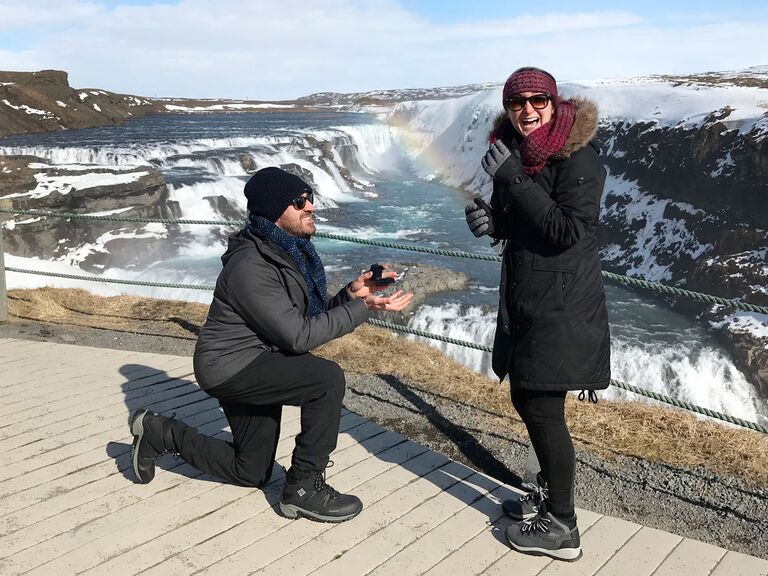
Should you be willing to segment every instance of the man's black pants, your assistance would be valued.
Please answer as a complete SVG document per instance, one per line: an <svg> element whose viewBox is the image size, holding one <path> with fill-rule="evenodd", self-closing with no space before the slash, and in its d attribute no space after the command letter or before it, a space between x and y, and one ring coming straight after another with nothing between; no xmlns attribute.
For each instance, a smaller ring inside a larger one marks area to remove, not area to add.
<svg viewBox="0 0 768 576"><path fill-rule="evenodd" d="M196 468L235 484L247 486L260 486L268 481L272 473L279 436L282 410L283 405L299 406L301 410L301 428L292 457L292 466L297 474L301 476L326 469L330 453L336 448L342 402L345 391L345 378L342 369L335 363L310 354L290 355L277 352L265 352L239 373L222 384L206 391L218 400L230 425L233 438L231 443L200 434L197 430L180 423L173 426L172 432L179 455Z"/></svg>

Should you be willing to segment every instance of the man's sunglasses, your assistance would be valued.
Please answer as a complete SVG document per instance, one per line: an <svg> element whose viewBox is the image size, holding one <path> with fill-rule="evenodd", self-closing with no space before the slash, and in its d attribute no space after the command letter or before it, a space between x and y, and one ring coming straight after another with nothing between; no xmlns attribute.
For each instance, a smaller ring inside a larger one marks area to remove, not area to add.
<svg viewBox="0 0 768 576"><path fill-rule="evenodd" d="M314 195L310 192L305 196L301 196L291 201L293 207L298 210L303 210L307 202L314 203Z"/></svg>
<svg viewBox="0 0 768 576"><path fill-rule="evenodd" d="M529 97L513 96L506 99L505 104L507 109L514 111L519 111L523 109L528 101L534 109L540 110L546 108L552 98L552 94L546 94L537 94Z"/></svg>

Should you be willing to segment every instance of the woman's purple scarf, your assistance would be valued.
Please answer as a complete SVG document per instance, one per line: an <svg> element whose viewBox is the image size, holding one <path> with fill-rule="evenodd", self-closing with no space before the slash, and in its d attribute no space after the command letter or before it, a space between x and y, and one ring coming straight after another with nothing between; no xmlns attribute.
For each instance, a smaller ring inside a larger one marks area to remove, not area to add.
<svg viewBox="0 0 768 576"><path fill-rule="evenodd" d="M535 130L521 141L519 148L521 154L524 172L529 175L537 174L546 164L547 160L563 148L573 126L575 118L575 107L571 101L560 101L557 105L553 119Z"/></svg>

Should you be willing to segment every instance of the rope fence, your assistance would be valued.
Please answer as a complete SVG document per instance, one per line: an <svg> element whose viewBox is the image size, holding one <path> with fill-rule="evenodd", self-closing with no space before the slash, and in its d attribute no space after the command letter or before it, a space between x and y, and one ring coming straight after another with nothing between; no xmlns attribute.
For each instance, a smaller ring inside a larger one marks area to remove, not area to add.
<svg viewBox="0 0 768 576"><path fill-rule="evenodd" d="M609 272L603 270L602 275L607 279L626 286L650 290L658 293L688 298L700 302L720 305L750 312L768 314L768 306L761 306L709 294L689 290ZM21 210L0 208L0 213L31 216L33 217L107 221L133 223L157 223L169 225L203 225L240 227L247 223L243 220L205 220L119 217L33 210ZM316 232L315 237L391 249L451 257L484 261L501 262L501 257L495 254L486 254L444 249L359 238L334 233Z"/></svg>
<svg viewBox="0 0 768 576"><path fill-rule="evenodd" d="M768 314L768 308L643 280L603 271L603 275L608 279L625 285L652 290L659 293L686 297L702 302L717 304L748 311ZM98 220L133 223L157 223L171 225L193 225L242 226L245 221L141 218L128 218L30 210L0 209L0 213L22 215L45 218L50 217L86 220ZM647 398L755 431L768 434L767 426L732 416L612 379L611 385ZM153 282L105 277L48 272L11 267L5 267L5 271L75 280L149 287L214 291L214 285ZM501 257L494 255L407 245L373 240L362 239L336 234L317 232L316 237L401 250L453 257L500 262ZM369 319L368 323L374 326L485 352L492 352L492 348L484 345L448 337L376 319ZM0 265L2 262L2 235L0 229ZM0 299L7 305L4 292L0 292ZM4 288L4 272L0 281L0 288Z"/></svg>

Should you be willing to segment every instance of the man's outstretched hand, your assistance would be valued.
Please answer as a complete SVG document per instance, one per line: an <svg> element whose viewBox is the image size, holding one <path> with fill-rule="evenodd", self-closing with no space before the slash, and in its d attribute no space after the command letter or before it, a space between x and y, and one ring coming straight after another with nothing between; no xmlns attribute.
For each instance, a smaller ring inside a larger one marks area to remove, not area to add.
<svg viewBox="0 0 768 576"><path fill-rule="evenodd" d="M369 310L376 311L380 310L391 311L399 311L404 309L410 302L413 296L412 292L404 293L401 289L389 296L378 296L371 294L365 298L365 302Z"/></svg>
<svg viewBox="0 0 768 576"><path fill-rule="evenodd" d="M356 298L364 298L378 291L385 290L386 286L377 283L373 278L373 270L368 270L363 272L353 281L347 286L351 297ZM383 270L380 277L394 280L398 276L397 272L389 270L388 264L382 265Z"/></svg>

